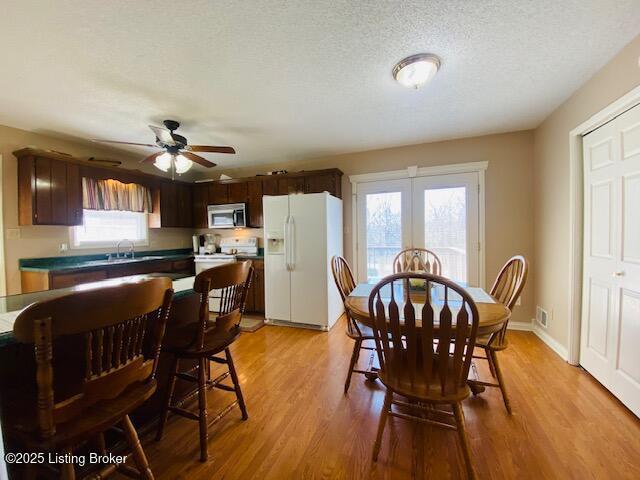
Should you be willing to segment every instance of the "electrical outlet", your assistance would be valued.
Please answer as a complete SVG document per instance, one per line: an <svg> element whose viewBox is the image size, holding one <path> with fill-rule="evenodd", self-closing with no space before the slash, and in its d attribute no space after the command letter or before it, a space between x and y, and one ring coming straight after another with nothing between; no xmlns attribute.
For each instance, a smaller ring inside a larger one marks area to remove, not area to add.
<svg viewBox="0 0 640 480"><path fill-rule="evenodd" d="M515 304L517 306L521 306L521 299L519 296Z"/></svg>
<svg viewBox="0 0 640 480"><path fill-rule="evenodd" d="M21 237L21 233L19 228L10 228L6 230L6 238L9 239L20 239Z"/></svg>
<svg viewBox="0 0 640 480"><path fill-rule="evenodd" d="M59 246L59 252L62 253L67 252L69 248L67 243L61 243Z"/></svg>

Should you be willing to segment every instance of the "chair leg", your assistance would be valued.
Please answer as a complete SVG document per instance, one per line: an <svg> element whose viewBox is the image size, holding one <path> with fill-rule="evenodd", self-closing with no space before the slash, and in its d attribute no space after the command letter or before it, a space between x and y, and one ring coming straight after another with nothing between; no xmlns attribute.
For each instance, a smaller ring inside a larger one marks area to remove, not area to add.
<svg viewBox="0 0 640 480"><path fill-rule="evenodd" d="M160 419L156 436L156 441L161 440L168 417L175 386L179 365L179 360L177 356L173 356L172 363L169 375L169 381L167 390L165 395L163 407Z"/></svg>
<svg viewBox="0 0 640 480"><path fill-rule="evenodd" d="M354 345L347 376L345 383L344 389L344 393L347 394L348 392L351 380L352 374L359 356L360 349L362 344L362 339L356 339Z"/></svg>
<svg viewBox="0 0 640 480"><path fill-rule="evenodd" d="M71 462L62 464L61 471L61 480L75 480L76 477L74 464ZM72 448L66 448L62 450L62 454L72 456Z"/></svg>
<svg viewBox="0 0 640 480"><path fill-rule="evenodd" d="M199 460L205 463L208 459L208 439L207 408L207 402L206 395L207 391L206 382L206 363L209 361L204 357L199 358L198 375L198 386L199 408L199 424L200 446L201 455Z"/></svg>
<svg viewBox="0 0 640 480"><path fill-rule="evenodd" d="M377 461L378 456L381 445L382 437L388 416L391 404L393 393L388 388L385 395L384 404L381 413L378 428L376 440L374 445L373 456L373 462Z"/></svg>
<svg viewBox="0 0 640 480"><path fill-rule="evenodd" d="M452 404L452 405L457 428L457 431L461 446L466 467L468 478L472 480L475 479L475 474L471 460L471 451L468 439L465 425L464 414L460 403L459 402Z"/></svg>
<svg viewBox="0 0 640 480"><path fill-rule="evenodd" d="M497 359L497 355L495 351L490 351L490 355L495 369L499 387L501 391L506 409L509 414L512 414L512 411L509 397L507 393L505 384L503 376Z"/></svg>
<svg viewBox="0 0 640 480"><path fill-rule="evenodd" d="M125 415L122 423L124 434L130 447L132 450L132 455L141 479L149 480L153 480L154 477L136 431L128 415Z"/></svg>
<svg viewBox="0 0 640 480"><path fill-rule="evenodd" d="M247 420L248 416L245 403L238 378L233 361L229 348L225 348L225 353L230 374L233 382L236 395L238 402L242 415L242 420Z"/></svg>
<svg viewBox="0 0 640 480"><path fill-rule="evenodd" d="M496 378L496 372L495 367L491 353L491 351L487 349L485 352L487 359L490 371L491 374L493 378Z"/></svg>

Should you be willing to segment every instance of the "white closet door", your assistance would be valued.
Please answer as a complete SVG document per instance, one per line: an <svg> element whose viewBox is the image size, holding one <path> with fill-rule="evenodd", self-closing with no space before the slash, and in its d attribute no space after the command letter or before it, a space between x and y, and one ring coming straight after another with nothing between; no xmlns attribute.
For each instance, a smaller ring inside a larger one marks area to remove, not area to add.
<svg viewBox="0 0 640 480"><path fill-rule="evenodd" d="M584 210L583 297L580 364L636 414L640 415L640 180L640 107L636 107L584 137L583 142L584 176Z"/></svg>
<svg viewBox="0 0 640 480"><path fill-rule="evenodd" d="M413 246L432 250L441 260L443 267L443 276L475 286L479 285L479 182L478 173L469 173L441 175L413 178Z"/></svg>

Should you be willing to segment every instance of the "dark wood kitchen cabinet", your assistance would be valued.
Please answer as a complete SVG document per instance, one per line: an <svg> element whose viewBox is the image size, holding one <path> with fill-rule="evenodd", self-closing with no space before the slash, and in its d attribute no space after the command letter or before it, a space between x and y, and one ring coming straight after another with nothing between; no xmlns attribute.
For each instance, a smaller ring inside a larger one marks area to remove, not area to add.
<svg viewBox="0 0 640 480"><path fill-rule="evenodd" d="M304 193L305 187L305 177L293 177L291 178L284 178L278 179L278 195L286 195L291 194Z"/></svg>
<svg viewBox="0 0 640 480"><path fill-rule="evenodd" d="M224 183L213 182L208 184L209 185L208 192L208 204L224 204L228 203L228 184Z"/></svg>
<svg viewBox="0 0 640 480"><path fill-rule="evenodd" d="M253 260L252 263L254 267L254 274L247 296L245 310L248 313L265 313L264 268L264 260Z"/></svg>
<svg viewBox="0 0 640 480"><path fill-rule="evenodd" d="M263 226L263 209L262 204L263 186L264 182L256 181L249 181L247 184L248 190L247 213L249 226L256 228Z"/></svg>
<svg viewBox="0 0 640 480"><path fill-rule="evenodd" d="M80 168L77 164L69 163L57 159L29 154L17 155L18 160L18 197L19 225L82 225L82 192Z"/></svg>
<svg viewBox="0 0 640 480"><path fill-rule="evenodd" d="M153 191L153 211L150 215L149 222L149 228L159 228L170 227L189 228L193 228L193 217L194 203L192 197L193 194L191 185L186 183L171 181L163 181L158 188Z"/></svg>
<svg viewBox="0 0 640 480"><path fill-rule="evenodd" d="M236 183L232 183L228 184L228 203L246 203L248 195L248 189L247 182L240 182Z"/></svg>
<svg viewBox="0 0 640 480"><path fill-rule="evenodd" d="M206 183L193 184L192 190L193 206L192 210L193 228L208 228L207 214L208 198L208 191L209 185Z"/></svg>

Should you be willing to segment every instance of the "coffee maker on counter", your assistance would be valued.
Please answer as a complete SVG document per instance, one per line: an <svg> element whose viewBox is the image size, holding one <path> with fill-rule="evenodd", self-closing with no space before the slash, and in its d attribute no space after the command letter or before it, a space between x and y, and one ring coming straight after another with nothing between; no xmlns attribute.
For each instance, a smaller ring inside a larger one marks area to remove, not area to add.
<svg viewBox="0 0 640 480"><path fill-rule="evenodd" d="M218 250L218 246L220 242L220 235L216 234L203 234L199 235L194 235L192 238L193 246L193 250L194 254L199 255L210 255L215 254Z"/></svg>

